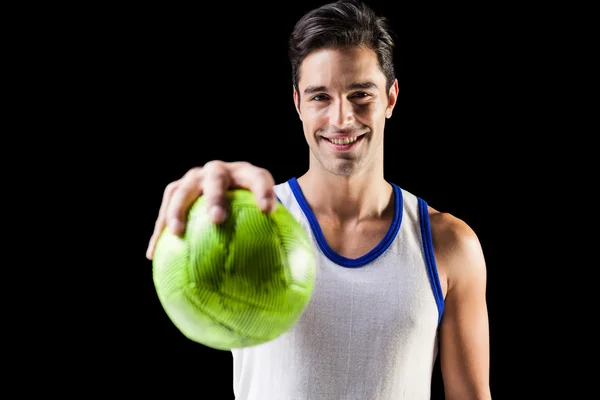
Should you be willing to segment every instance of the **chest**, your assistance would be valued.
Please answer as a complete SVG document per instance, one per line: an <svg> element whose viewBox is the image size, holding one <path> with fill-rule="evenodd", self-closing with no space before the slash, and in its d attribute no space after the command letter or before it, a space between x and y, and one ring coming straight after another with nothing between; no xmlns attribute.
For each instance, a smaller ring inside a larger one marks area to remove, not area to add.
<svg viewBox="0 0 600 400"><path fill-rule="evenodd" d="M401 256L388 253L386 256L371 264L358 268L345 268L332 263L324 257L320 258L317 279L313 297L297 329L318 332L323 335L322 340L326 337L337 342L341 339L342 344L351 338L378 337L386 337L392 339L398 335L407 338L420 330L425 320L434 330L437 319L437 310L428 279L423 266Z"/></svg>
<svg viewBox="0 0 600 400"><path fill-rule="evenodd" d="M338 254L347 258L358 258L366 254L377 246L381 242L388 232L390 227L391 221L386 220L361 223L360 225L350 225L344 226L326 221L320 223L324 238L331 249Z"/></svg>

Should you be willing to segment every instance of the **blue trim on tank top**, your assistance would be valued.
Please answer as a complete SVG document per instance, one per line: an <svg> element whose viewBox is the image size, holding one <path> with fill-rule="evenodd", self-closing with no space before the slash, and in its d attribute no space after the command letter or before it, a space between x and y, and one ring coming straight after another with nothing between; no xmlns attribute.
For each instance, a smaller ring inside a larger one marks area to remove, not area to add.
<svg viewBox="0 0 600 400"><path fill-rule="evenodd" d="M438 273L435 257L432 237L427 203L423 199L418 198L419 215L424 254L426 262L428 275L431 283L435 299L438 309L438 325L441 320L444 309L444 304L443 293Z"/></svg>
<svg viewBox="0 0 600 400"><path fill-rule="evenodd" d="M363 266L371 262L379 256L391 245L398 233L401 225L403 212L403 201L402 192L398 186L392 183L393 190L395 195L394 216L390 227L385 236L377 246L366 254L358 258L353 259L344 257L336 253L328 244L325 238L318 222L315 216L307 202L295 177L289 179L288 182L293 194L309 222L311 229L319 247L326 257L336 264L348 268L354 268Z"/></svg>

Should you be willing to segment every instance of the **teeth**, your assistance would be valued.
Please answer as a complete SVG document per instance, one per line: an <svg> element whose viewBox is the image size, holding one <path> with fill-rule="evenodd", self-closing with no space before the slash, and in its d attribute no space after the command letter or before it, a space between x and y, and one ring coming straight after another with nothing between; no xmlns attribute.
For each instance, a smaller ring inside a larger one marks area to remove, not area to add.
<svg viewBox="0 0 600 400"><path fill-rule="evenodd" d="M332 142L333 143L338 145L342 145L349 144L355 142L358 138L359 137L354 137L352 138L333 138L328 140Z"/></svg>

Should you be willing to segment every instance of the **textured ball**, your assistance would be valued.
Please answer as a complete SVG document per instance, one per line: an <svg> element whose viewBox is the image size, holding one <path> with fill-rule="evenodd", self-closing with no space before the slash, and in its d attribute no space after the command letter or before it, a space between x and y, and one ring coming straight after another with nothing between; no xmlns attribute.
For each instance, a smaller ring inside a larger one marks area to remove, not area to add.
<svg viewBox="0 0 600 400"><path fill-rule="evenodd" d="M215 349L226 350L256 345L275 339L293 326L304 311L312 295L316 269L315 256L307 233L283 205L278 203L275 211L267 215L258 208L253 194L247 190L240 189L228 191L229 217L223 224L218 225L209 220L202 195L189 210L186 232L182 238L164 230L157 243L153 263L153 279L158 298L171 321L189 339Z"/></svg>

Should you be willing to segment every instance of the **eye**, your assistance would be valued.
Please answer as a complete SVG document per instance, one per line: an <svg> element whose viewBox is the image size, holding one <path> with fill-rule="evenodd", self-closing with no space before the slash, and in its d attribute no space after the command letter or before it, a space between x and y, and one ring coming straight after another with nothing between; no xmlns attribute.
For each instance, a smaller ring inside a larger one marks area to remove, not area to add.
<svg viewBox="0 0 600 400"><path fill-rule="evenodd" d="M319 101L326 100L327 98L327 96L322 94L318 94L311 98L311 100Z"/></svg>
<svg viewBox="0 0 600 400"><path fill-rule="evenodd" d="M352 98L366 98L370 96L370 94L366 92L356 92L351 95Z"/></svg>

